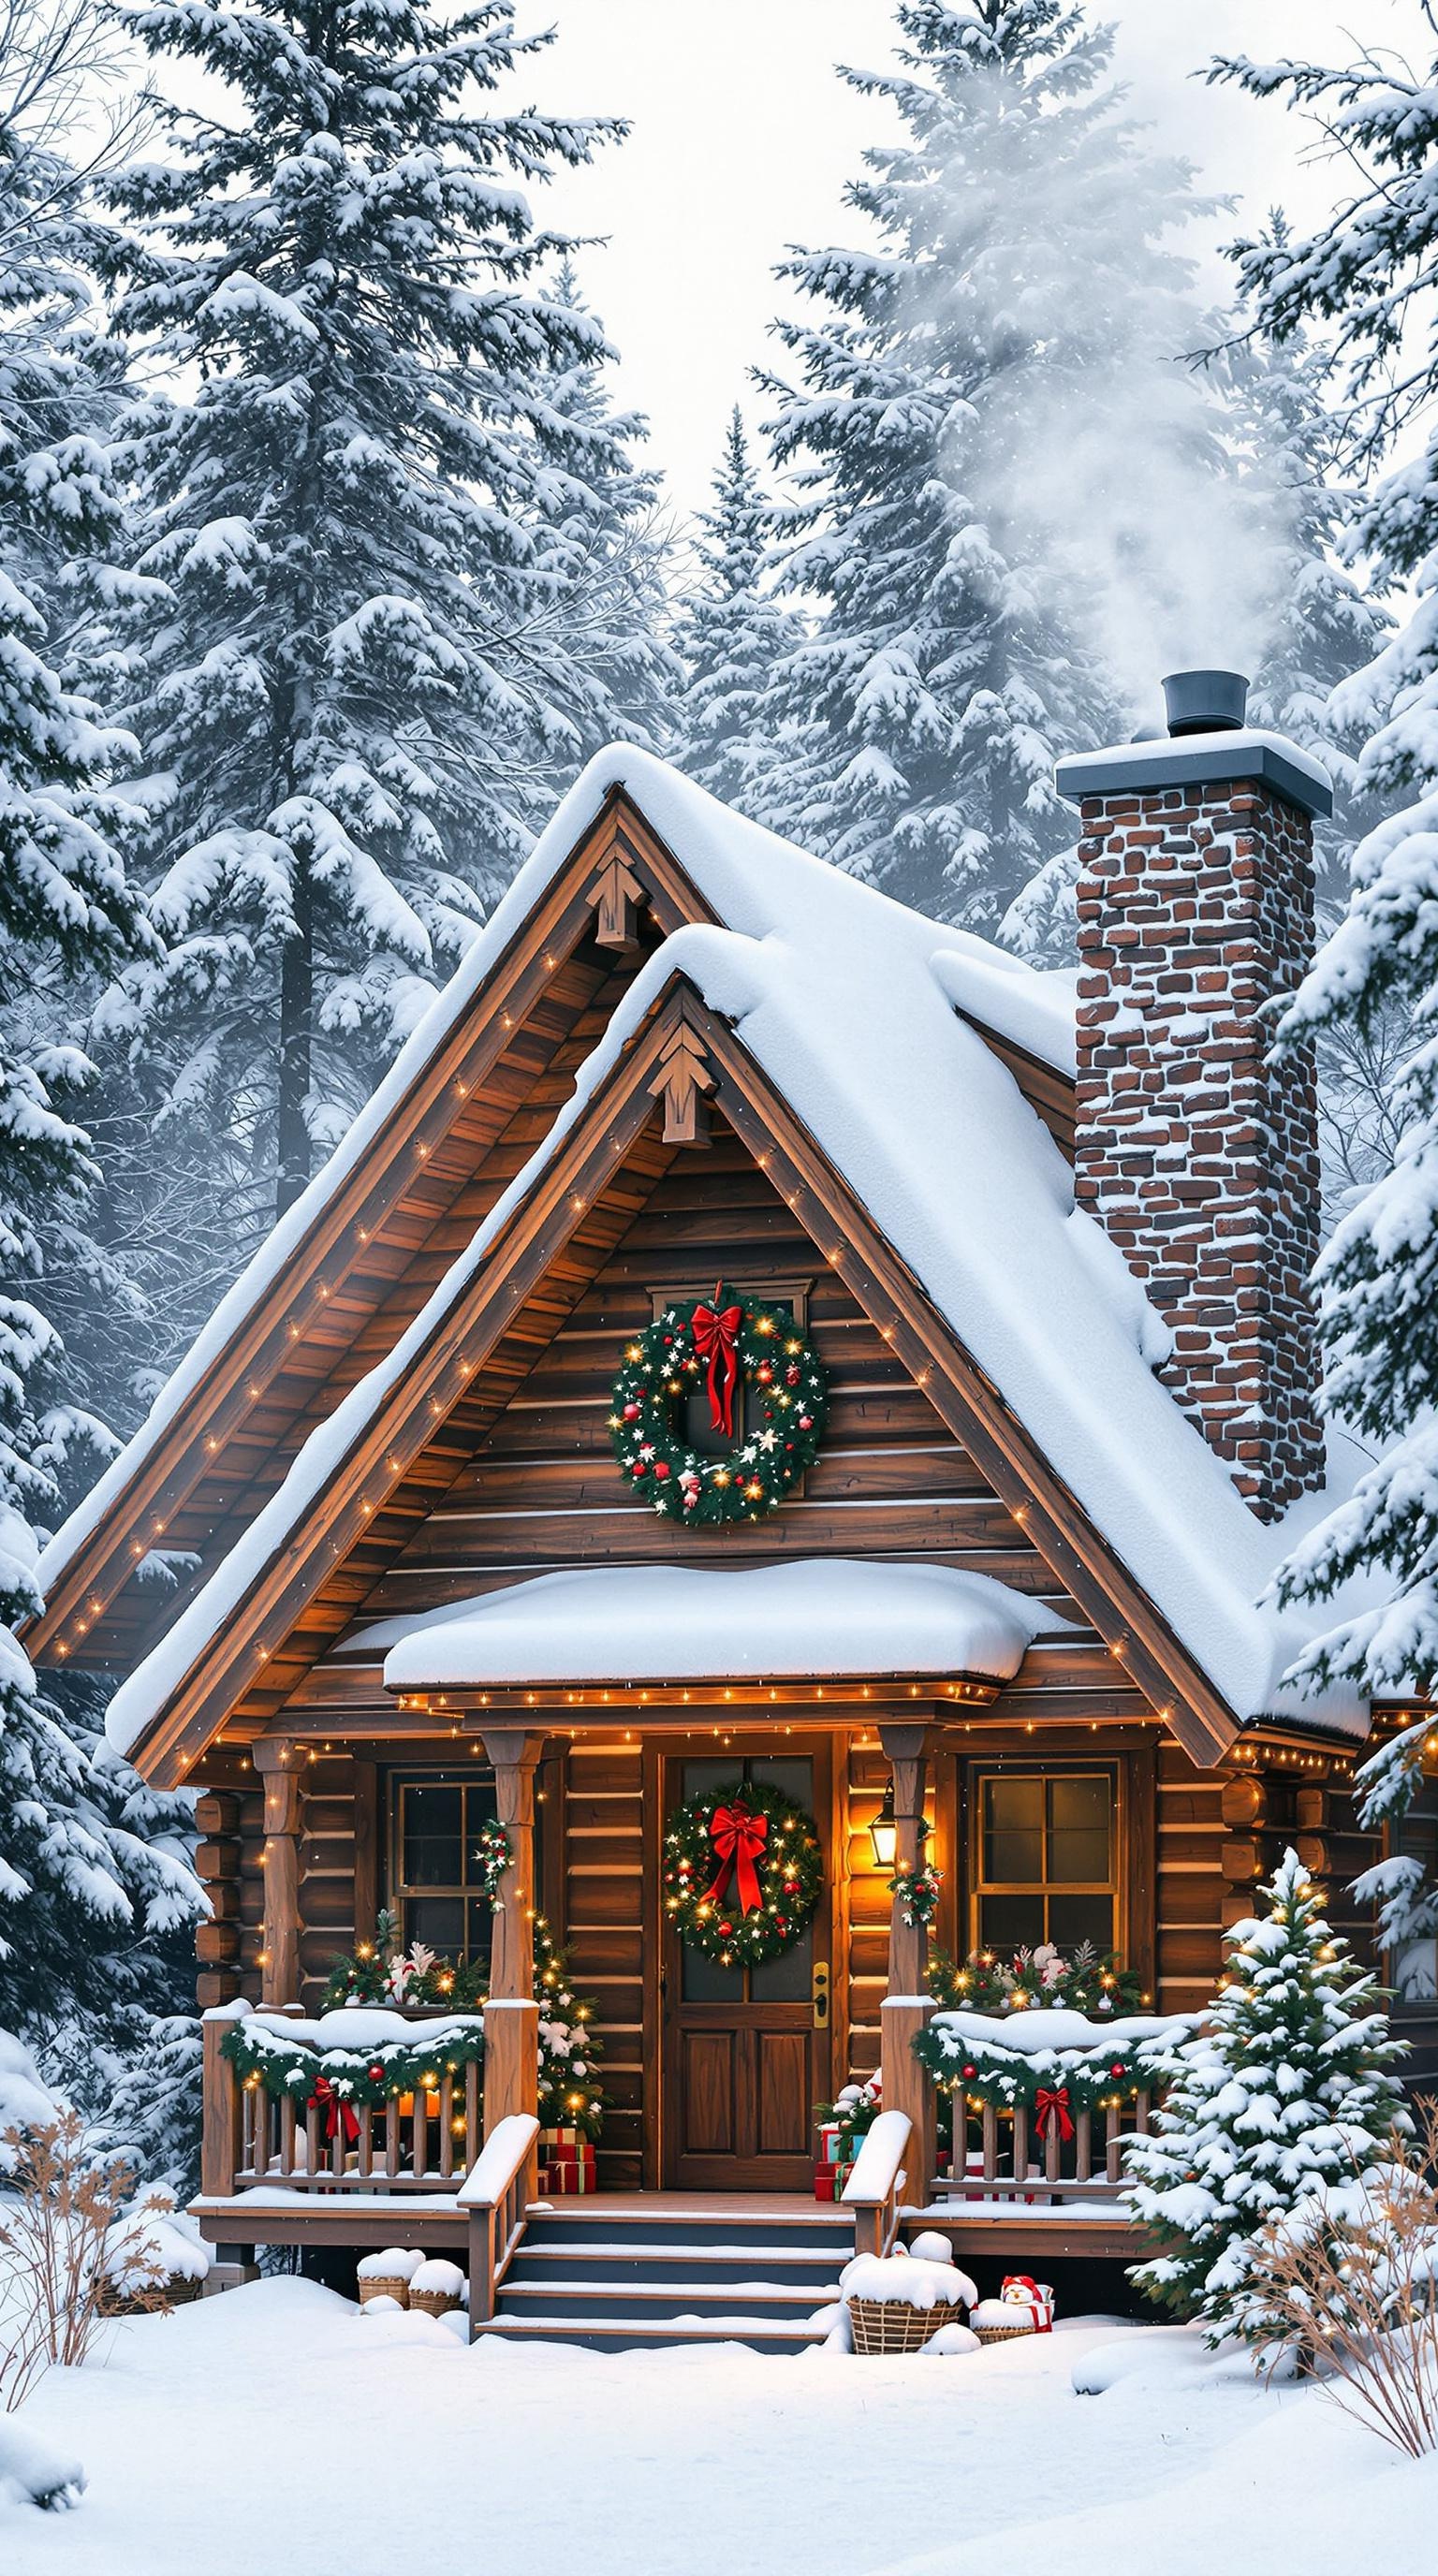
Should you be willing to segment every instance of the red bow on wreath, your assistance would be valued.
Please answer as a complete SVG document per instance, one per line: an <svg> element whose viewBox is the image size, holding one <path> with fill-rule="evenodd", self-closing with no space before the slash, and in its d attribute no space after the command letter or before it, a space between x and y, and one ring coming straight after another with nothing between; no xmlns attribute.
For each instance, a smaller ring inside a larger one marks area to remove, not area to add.
<svg viewBox="0 0 1438 2576"><path fill-rule="evenodd" d="M747 1915L760 1907L763 1897L754 1863L767 1844L768 1818L738 1805L717 1808L710 1822L709 1837L721 1865L711 1887L707 1890L705 1902L721 1904L731 1881L736 1875L740 1912Z"/></svg>
<svg viewBox="0 0 1438 2576"><path fill-rule="evenodd" d="M326 2143L332 2142L341 2124L346 2145L357 2143L360 2131L359 2121L349 2101L338 2092L327 2077L319 2075L306 2107L323 2110L326 2115L324 2134Z"/></svg>
<svg viewBox="0 0 1438 2576"><path fill-rule="evenodd" d="M737 1303L718 1310L716 1289L716 1306L696 1306L690 1323L696 1356L708 1362L707 1384L712 1427L732 1440L734 1397L739 1375L737 1340L743 1317L742 1307Z"/></svg>
<svg viewBox="0 0 1438 2576"><path fill-rule="evenodd" d="M1075 2130L1069 2107L1070 2095L1067 2085L1056 2089L1038 2088L1034 2105L1038 2137L1047 2138L1056 2128L1060 2140L1065 2141L1073 2137Z"/></svg>

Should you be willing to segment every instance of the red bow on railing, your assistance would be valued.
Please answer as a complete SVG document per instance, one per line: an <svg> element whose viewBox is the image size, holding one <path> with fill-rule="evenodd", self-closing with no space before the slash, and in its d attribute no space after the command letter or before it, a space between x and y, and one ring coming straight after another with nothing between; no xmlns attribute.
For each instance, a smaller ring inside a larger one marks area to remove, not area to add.
<svg viewBox="0 0 1438 2576"><path fill-rule="evenodd" d="M326 2076L319 2075L306 2107L321 2109L326 2115L324 2133L325 2143L331 2143L341 2125L346 2145L357 2143L360 2131L359 2121L348 2099L341 2095Z"/></svg>
<svg viewBox="0 0 1438 2576"><path fill-rule="evenodd" d="M716 1289L716 1306L699 1305L694 1311L690 1325L697 1357L708 1362L707 1384L712 1427L732 1440L734 1397L739 1375L737 1340L743 1317L742 1307L737 1303L718 1310Z"/></svg>
<svg viewBox="0 0 1438 2576"><path fill-rule="evenodd" d="M1046 2138L1056 2129L1061 2142L1074 2136L1074 2123L1070 2111L1070 2094L1067 2085L1056 2089L1038 2088L1034 2105L1037 2135L1042 2139Z"/></svg>
<svg viewBox="0 0 1438 2576"><path fill-rule="evenodd" d="M736 1876L740 1911L743 1915L758 1909L763 1899L754 1863L767 1843L768 1819L739 1805L717 1808L710 1822L710 1841L721 1864L714 1881L706 1893L706 1902L721 1904L730 1883Z"/></svg>

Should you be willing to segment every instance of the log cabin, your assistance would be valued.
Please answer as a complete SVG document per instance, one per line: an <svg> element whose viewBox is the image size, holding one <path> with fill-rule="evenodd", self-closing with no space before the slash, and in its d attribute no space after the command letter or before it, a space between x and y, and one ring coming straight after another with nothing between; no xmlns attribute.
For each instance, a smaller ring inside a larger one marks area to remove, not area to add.
<svg viewBox="0 0 1438 2576"><path fill-rule="evenodd" d="M593 760L350 1133L223 1301L137 1434L46 1551L36 1659L111 1674L110 1734L151 1781L195 1787L210 1916L197 1935L207 2044L204 2227L217 2245L390 2242L397 2203L376 2189L267 2189L213 2034L247 2005L314 2012L330 1964L391 1907L407 1940L489 1965L480 2183L492 2289L533 2187L535 1905L597 2006L607 2097L595 2207L735 2195L754 2228L812 2190L813 2106L872 2067L909 2127L908 2170L933 2173L933 2090L910 2045L926 2013L927 1949L1090 1940L1134 1969L1160 2012L1200 2007L1220 1970L1222 1937L1287 1841L1340 1889L1378 1849L1356 1831L1349 1778L1378 1714L1341 1692L1300 1700L1283 1680L1305 1630L1261 1601L1286 1540L1330 1502L1346 1464L1320 1426L1308 1275L1318 1243L1319 1172L1313 1064L1268 1061L1265 1010L1300 974L1313 938L1312 826L1330 787L1309 755L1240 721L1201 675L1181 730L1060 764L1080 824L1076 972L1046 972L904 908L725 809L659 761L622 746ZM816 1821L823 1887L803 1935L762 1965L726 1964L681 1942L665 1895L667 1822L681 1804L736 1781L777 1790ZM682 1500L614 1394L657 1326L710 1301L779 1319L788 1366L816 1364L828 1401L797 1453L750 1365L721 1424L711 1374L659 1391L688 1473ZM435 2186L405 2205L414 2242L453 2243L466 2157L448 2150ZM933 1925L910 1919L889 1878L929 1860L943 1873ZM492 1906L471 1869L476 1822L498 1817L509 1858ZM734 1471L747 1508L686 1509Z"/></svg>

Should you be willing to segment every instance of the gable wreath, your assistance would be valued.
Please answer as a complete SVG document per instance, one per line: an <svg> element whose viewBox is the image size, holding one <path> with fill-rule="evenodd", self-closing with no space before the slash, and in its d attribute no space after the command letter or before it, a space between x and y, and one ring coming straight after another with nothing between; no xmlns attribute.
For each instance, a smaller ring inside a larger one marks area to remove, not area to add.
<svg viewBox="0 0 1438 2576"><path fill-rule="evenodd" d="M822 1850L813 1816L779 1792L740 1778L688 1800L672 1813L666 1829L663 1872L666 1906L683 1941L728 1966L754 1966L779 1955L800 1936L815 1911L823 1885Z"/></svg>
<svg viewBox="0 0 1438 2576"><path fill-rule="evenodd" d="M626 1348L623 1365L613 1385L609 1427L615 1456L627 1480L657 1513L683 1523L719 1524L760 1517L778 1505L818 1452L827 1407L827 1376L805 1337L785 1310L720 1284L711 1298L675 1303ZM734 1444L719 1456L693 1448L679 1427L679 1407L696 1388L707 1396L711 1426ZM739 1439L735 1430L741 1388L749 1391L752 1415Z"/></svg>

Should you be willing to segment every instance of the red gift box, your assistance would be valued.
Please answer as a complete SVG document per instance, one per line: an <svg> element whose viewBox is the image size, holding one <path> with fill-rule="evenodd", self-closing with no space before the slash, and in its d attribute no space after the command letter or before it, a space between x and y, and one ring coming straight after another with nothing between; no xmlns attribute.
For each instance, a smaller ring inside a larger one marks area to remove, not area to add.
<svg viewBox="0 0 1438 2576"><path fill-rule="evenodd" d="M593 2195L597 2188L597 2168L594 2145L585 2139L577 2149L567 2147L553 2152L546 2168L548 2197Z"/></svg>
<svg viewBox="0 0 1438 2576"><path fill-rule="evenodd" d="M853 2167L851 2160L847 2162L818 2162L814 2169L814 2183L815 2199L833 2203L839 2199Z"/></svg>

